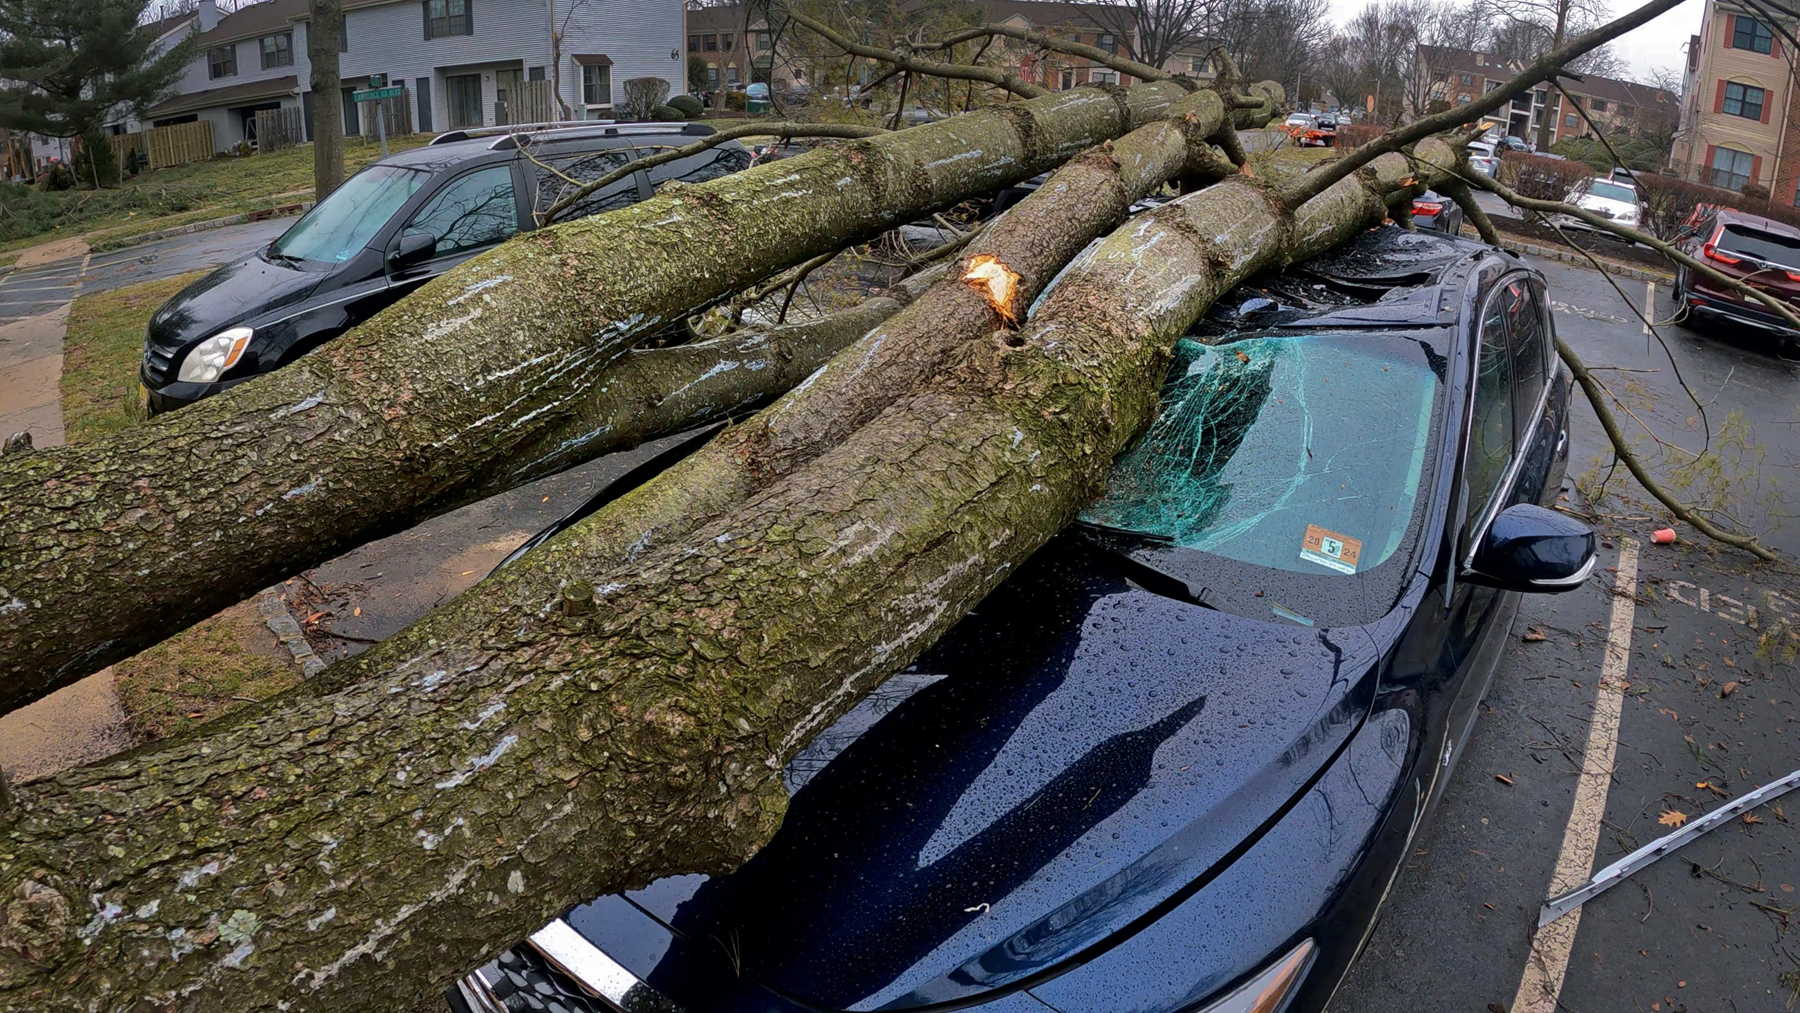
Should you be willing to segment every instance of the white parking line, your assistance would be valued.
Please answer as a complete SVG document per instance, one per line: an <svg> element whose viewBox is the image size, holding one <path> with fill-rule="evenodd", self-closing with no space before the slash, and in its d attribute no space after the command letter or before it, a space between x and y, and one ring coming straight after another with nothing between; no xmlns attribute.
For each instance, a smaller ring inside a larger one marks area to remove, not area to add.
<svg viewBox="0 0 1800 1013"><path fill-rule="evenodd" d="M1644 322L1642 326L1643 333L1647 334L1652 333L1648 322L1654 320L1655 294L1655 281L1646 281L1646 293L1643 312Z"/></svg>
<svg viewBox="0 0 1800 1013"><path fill-rule="evenodd" d="M1638 542L1622 538L1600 683L1593 709L1573 806L1547 896L1556 897L1584 884L1590 878L1612 778L1624 688L1630 654L1637 576ZM1537 930L1514 1002L1508 1007L1511 1013L1555 1013L1581 915L1579 906Z"/></svg>

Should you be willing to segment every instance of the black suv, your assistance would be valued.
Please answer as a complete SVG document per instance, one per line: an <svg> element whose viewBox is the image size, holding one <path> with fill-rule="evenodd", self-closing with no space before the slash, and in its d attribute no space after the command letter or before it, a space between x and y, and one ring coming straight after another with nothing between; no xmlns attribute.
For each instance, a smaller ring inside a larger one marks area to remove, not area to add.
<svg viewBox="0 0 1800 1013"><path fill-rule="evenodd" d="M141 372L144 400L150 414L176 409L285 364L353 327L436 276L517 233L536 228L536 215L573 188L562 176L593 180L645 154L687 144L714 131L701 124L586 125L536 129L520 127L448 132L425 146L391 155L359 171L266 248L239 262L221 267L169 299L149 320ZM566 218L621 208L648 197L664 181L702 182L749 166L750 151L734 140L696 155L638 172L581 200Z"/></svg>

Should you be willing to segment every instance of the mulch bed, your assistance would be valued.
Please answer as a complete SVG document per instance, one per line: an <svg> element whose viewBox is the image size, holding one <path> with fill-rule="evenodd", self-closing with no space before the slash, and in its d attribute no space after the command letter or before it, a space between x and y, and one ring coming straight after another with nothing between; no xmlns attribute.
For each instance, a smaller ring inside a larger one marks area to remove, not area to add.
<svg viewBox="0 0 1800 1013"><path fill-rule="evenodd" d="M1628 263L1658 271L1673 271L1673 266L1661 253L1642 246L1632 245L1588 231L1564 229L1571 242L1566 244L1555 229L1514 218L1492 217L1496 229L1505 235L1526 242L1547 246L1574 246L1598 257Z"/></svg>

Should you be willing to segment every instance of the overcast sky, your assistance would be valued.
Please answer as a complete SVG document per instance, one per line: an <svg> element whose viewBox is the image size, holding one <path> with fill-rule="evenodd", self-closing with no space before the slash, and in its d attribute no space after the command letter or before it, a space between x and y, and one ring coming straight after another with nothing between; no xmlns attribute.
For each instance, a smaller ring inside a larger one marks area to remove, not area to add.
<svg viewBox="0 0 1800 1013"><path fill-rule="evenodd" d="M1678 76L1685 65L1685 47L1689 36L1697 32L1704 7L1703 0L1686 0L1677 7L1614 43L1615 50L1631 69L1632 76L1648 81L1652 68L1666 67L1675 71ZM1368 0L1332 0L1333 18L1342 25L1365 6ZM1614 15L1627 11L1638 5L1628 0L1609 0Z"/></svg>

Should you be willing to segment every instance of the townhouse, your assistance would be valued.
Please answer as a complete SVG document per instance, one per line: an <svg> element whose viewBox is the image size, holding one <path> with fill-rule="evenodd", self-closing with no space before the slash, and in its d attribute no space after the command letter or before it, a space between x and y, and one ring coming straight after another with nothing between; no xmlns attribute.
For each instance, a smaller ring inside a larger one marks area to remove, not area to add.
<svg viewBox="0 0 1800 1013"><path fill-rule="evenodd" d="M1795 30L1793 20L1776 26L1754 9L1723 0L1706 0L1699 32L1690 37L1680 124L1673 144L1672 169L1688 180L1738 190L1753 183L1768 189L1771 199L1790 204L1800 203L1800 109L1794 108L1794 54L1784 38Z"/></svg>
<svg viewBox="0 0 1800 1013"><path fill-rule="evenodd" d="M1464 103L1498 88L1523 68L1516 62L1504 62L1487 53L1450 47L1419 45L1415 50L1408 89L1418 115ZM1676 95L1666 89L1589 74L1580 80L1564 79L1564 87L1608 136L1652 133L1658 124L1676 118L1680 106ZM1510 135L1536 144L1540 125L1549 118L1551 144L1566 137L1593 137L1594 131L1586 119L1556 91L1545 85L1518 97L1492 117Z"/></svg>
<svg viewBox="0 0 1800 1013"><path fill-rule="evenodd" d="M200 35L195 58L171 95L148 111L145 127L202 120L211 122L215 149L225 151L253 138L257 111L300 107L310 136L311 114L319 100L341 102L347 134L373 131L372 112L351 97L375 73L406 89L404 113L418 129L432 131L523 122L525 118L609 118L623 102L621 82L636 77L663 77L674 95L686 91L683 0L345 0L339 57L342 93L325 98L311 91L306 32L310 18L307 0L265 0L222 15L213 0L201 0L185 30Z"/></svg>

